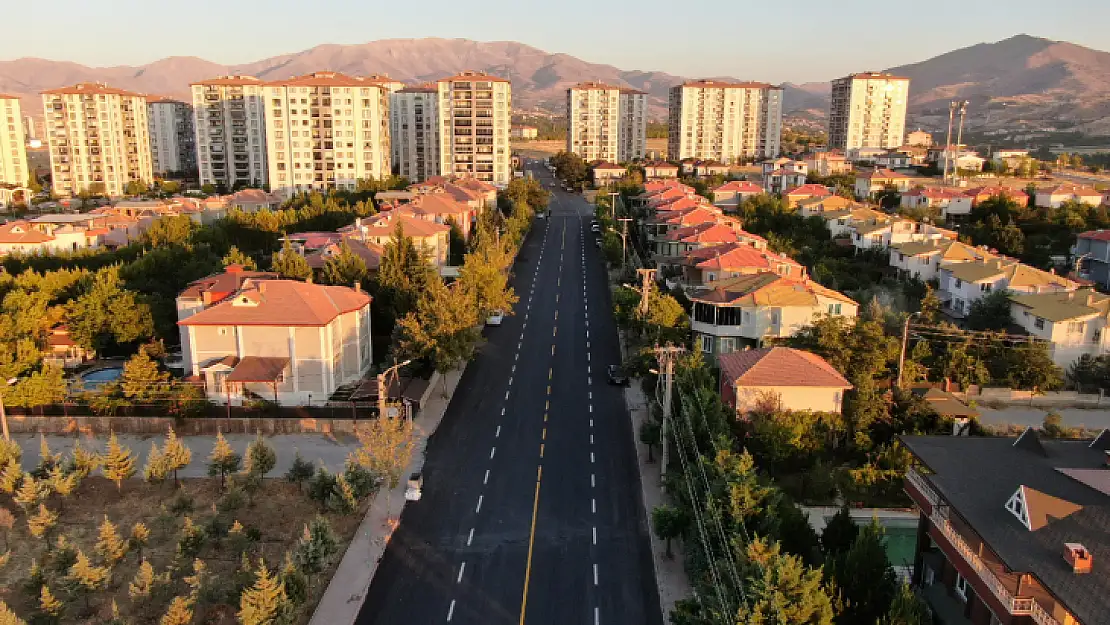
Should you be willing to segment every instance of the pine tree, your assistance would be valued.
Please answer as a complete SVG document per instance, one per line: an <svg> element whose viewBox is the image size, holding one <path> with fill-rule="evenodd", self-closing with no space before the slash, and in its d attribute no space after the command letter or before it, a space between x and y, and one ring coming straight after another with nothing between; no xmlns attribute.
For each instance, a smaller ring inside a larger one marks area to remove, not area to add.
<svg viewBox="0 0 1110 625"><path fill-rule="evenodd" d="M193 560L192 571L192 575L187 576L183 579L190 589L190 599L194 604L200 601L204 594L210 581L206 564L198 558Z"/></svg>
<svg viewBox="0 0 1110 625"><path fill-rule="evenodd" d="M155 575L153 567L145 558L141 563L133 579L129 585L129 595L133 601L140 601L149 597L155 584Z"/></svg>
<svg viewBox="0 0 1110 625"><path fill-rule="evenodd" d="M294 606L302 604L307 599L308 581L306 575L295 566L291 553L287 551L285 554L283 565L281 572L281 580L284 585L288 599Z"/></svg>
<svg viewBox="0 0 1110 625"><path fill-rule="evenodd" d="M288 608L288 600L285 593L284 586L278 577L271 574L264 562L260 560L256 574L255 584L243 592L240 598L240 609L238 613L239 622L243 625L272 625Z"/></svg>
<svg viewBox="0 0 1110 625"><path fill-rule="evenodd" d="M140 350L126 362L120 380L120 387L125 397L134 402L141 403L148 403L165 397L170 388L169 382L171 374L160 369L158 362L151 358L146 348Z"/></svg>
<svg viewBox="0 0 1110 625"><path fill-rule="evenodd" d="M125 446L120 445L114 431L110 436L106 452L98 458L104 477L116 483L118 491L122 489L122 482L133 477L136 471L135 458L130 450Z"/></svg>
<svg viewBox="0 0 1110 625"><path fill-rule="evenodd" d="M84 597L86 612L90 607L90 595L106 587L110 579L110 570L106 567L95 566L82 551L78 549L76 562L69 568L68 578L76 592Z"/></svg>
<svg viewBox="0 0 1110 625"><path fill-rule="evenodd" d="M842 616L846 622L861 623L875 623L887 613L897 592L897 578L889 561L883 541L883 529L874 518L872 523L862 529L849 549L830 558L826 567L826 574L835 582L845 601L846 606Z"/></svg>
<svg viewBox="0 0 1110 625"><path fill-rule="evenodd" d="M163 449L163 455L165 459L167 467L173 474L175 489L178 485L178 471L188 466L192 460L192 452L176 434L172 427L168 429L166 440Z"/></svg>
<svg viewBox="0 0 1110 625"><path fill-rule="evenodd" d="M0 570L7 566L11 558L12 553L10 550L4 552L0 557Z"/></svg>
<svg viewBox="0 0 1110 625"><path fill-rule="evenodd" d="M6 603L0 600L0 625L27 625L26 621L21 619L8 607Z"/></svg>
<svg viewBox="0 0 1110 625"><path fill-rule="evenodd" d="M229 250L227 254L223 257L222 262L225 268L233 264L241 266L244 270L251 271L257 271L257 264L254 259L242 252L234 244Z"/></svg>
<svg viewBox="0 0 1110 625"><path fill-rule="evenodd" d="M23 479L20 487L13 497L14 501L18 504L26 511L28 511L44 501L49 496L50 492L49 485L42 481L36 480L30 473L23 475Z"/></svg>
<svg viewBox="0 0 1110 625"><path fill-rule="evenodd" d="M166 612L159 621L159 625L189 625L193 618L193 612L190 600L180 597L175 597L171 602Z"/></svg>
<svg viewBox="0 0 1110 625"><path fill-rule="evenodd" d="M341 473L336 475L336 480L333 494L332 495L332 507L338 511L345 514L353 513L358 508L358 501L353 489L342 472Z"/></svg>
<svg viewBox="0 0 1110 625"><path fill-rule="evenodd" d="M17 442L0 438L0 466L7 466L11 461L15 461L18 466L22 456L22 448Z"/></svg>
<svg viewBox="0 0 1110 625"><path fill-rule="evenodd" d="M271 269L283 278L299 280L305 280L312 276L312 270L303 256L295 251L287 238L283 245L282 252L274 254L272 258Z"/></svg>
<svg viewBox="0 0 1110 625"><path fill-rule="evenodd" d="M735 622L756 625L832 625L834 612L828 588L823 584L820 569L807 568L799 557L781 553L778 542L769 544L762 538L757 537L748 544L746 551L746 597Z"/></svg>
<svg viewBox="0 0 1110 625"><path fill-rule="evenodd" d="M822 551L827 555L839 554L850 549L859 533L859 527L851 517L849 508L845 505L826 524L821 536Z"/></svg>
<svg viewBox="0 0 1110 625"><path fill-rule="evenodd" d="M308 480L313 476L314 472L312 465L301 456L298 451L295 455L292 465L285 475L285 479L290 482L297 484L299 491L302 487L302 484Z"/></svg>
<svg viewBox="0 0 1110 625"><path fill-rule="evenodd" d="M40 612L47 617L50 621L55 622L61 617L63 607L63 603L53 595L48 586L43 585L40 590L39 604Z"/></svg>
<svg viewBox="0 0 1110 625"><path fill-rule="evenodd" d="M209 458L208 473L210 477L220 476L221 491L225 486L227 474L233 473L239 469L241 462L241 458L239 454L234 451L223 436L218 430L216 441L212 452Z"/></svg>
<svg viewBox="0 0 1110 625"><path fill-rule="evenodd" d="M321 276L321 283L331 285L350 286L361 282L367 276L367 268L365 262L351 250L348 242L342 241L339 247L339 253L331 256L325 263Z"/></svg>
<svg viewBox="0 0 1110 625"><path fill-rule="evenodd" d="M77 441L73 449L71 459L71 463L73 471L79 474L82 479L86 477L99 466L99 456L85 449L81 446L80 441Z"/></svg>
<svg viewBox="0 0 1110 625"><path fill-rule="evenodd" d="M169 473L168 461L163 451L159 449L155 442L151 440L151 446L143 472L143 479L151 485L164 483Z"/></svg>
<svg viewBox="0 0 1110 625"><path fill-rule="evenodd" d="M177 552L179 557L192 558L199 554L204 545L205 535L203 528L195 524L190 517L186 516L184 522L179 540L177 546Z"/></svg>
<svg viewBox="0 0 1110 625"><path fill-rule="evenodd" d="M46 538L51 529L56 525L58 515L52 512L43 504L39 504L39 510L37 514L28 517L27 521L30 533L37 538Z"/></svg>
<svg viewBox="0 0 1110 625"><path fill-rule="evenodd" d="M15 517L9 509L0 506L0 533L2 533L4 537L4 543L3 543L5 550L9 548L8 538L10 533L14 527L15 523Z"/></svg>
<svg viewBox="0 0 1110 625"><path fill-rule="evenodd" d="M67 472L60 466L55 466L51 471L49 475L48 482L52 490L63 498L63 500L73 494L79 486L82 478L80 474L76 472Z"/></svg>
<svg viewBox="0 0 1110 625"><path fill-rule="evenodd" d="M132 528L129 539L129 548L137 550L137 556L141 561L143 558L142 549L149 541L150 535L150 531L145 524L141 522L137 522Z"/></svg>
<svg viewBox="0 0 1110 625"><path fill-rule="evenodd" d="M110 568L117 563L126 555L127 549L127 543L121 538L116 525L112 523L105 514L103 522L99 526L98 540L96 544L96 551L103 559Z"/></svg>
<svg viewBox="0 0 1110 625"><path fill-rule="evenodd" d="M931 625L932 621L928 607L922 599L915 594L912 588L903 583L895 597L888 612L879 623L879 625Z"/></svg>
<svg viewBox="0 0 1110 625"><path fill-rule="evenodd" d="M24 474L20 465L18 459L12 459L7 462L0 474L0 491L10 495L14 494L21 487Z"/></svg>
<svg viewBox="0 0 1110 625"><path fill-rule="evenodd" d="M44 434L40 434L39 464L33 473L40 479L47 477L51 470L60 463L61 455L52 453Z"/></svg>
<svg viewBox="0 0 1110 625"><path fill-rule="evenodd" d="M243 466L243 473L252 474L263 477L273 469L276 464L276 454L274 450L266 441L259 432L254 440L247 448Z"/></svg>

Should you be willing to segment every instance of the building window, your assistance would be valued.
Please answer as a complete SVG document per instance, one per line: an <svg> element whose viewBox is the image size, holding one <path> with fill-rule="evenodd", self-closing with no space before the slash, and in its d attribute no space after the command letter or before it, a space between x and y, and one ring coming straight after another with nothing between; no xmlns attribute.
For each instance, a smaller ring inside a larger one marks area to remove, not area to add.
<svg viewBox="0 0 1110 625"><path fill-rule="evenodd" d="M713 349L714 337L709 335L702 335L700 338L700 346L703 353L709 354L713 354Z"/></svg>
<svg viewBox="0 0 1110 625"><path fill-rule="evenodd" d="M218 326L217 331L218 336L226 336L228 333L228 328L226 327L219 327Z"/></svg>
<svg viewBox="0 0 1110 625"><path fill-rule="evenodd" d="M1034 328L1043 330L1045 326L1045 319L1038 317L1036 317L1034 323Z"/></svg>
<svg viewBox="0 0 1110 625"><path fill-rule="evenodd" d="M955 288L959 290L962 286L962 280L957 278L956 280L955 278Z"/></svg>
<svg viewBox="0 0 1110 625"><path fill-rule="evenodd" d="M963 576L957 573L956 583L954 588L956 593L960 596L963 601L968 601L969 583Z"/></svg>
<svg viewBox="0 0 1110 625"><path fill-rule="evenodd" d="M1085 322L1068 322L1068 334L1083 334L1085 326Z"/></svg>
<svg viewBox="0 0 1110 625"><path fill-rule="evenodd" d="M833 315L841 315L842 306L839 302L834 304L828 304L828 314Z"/></svg>

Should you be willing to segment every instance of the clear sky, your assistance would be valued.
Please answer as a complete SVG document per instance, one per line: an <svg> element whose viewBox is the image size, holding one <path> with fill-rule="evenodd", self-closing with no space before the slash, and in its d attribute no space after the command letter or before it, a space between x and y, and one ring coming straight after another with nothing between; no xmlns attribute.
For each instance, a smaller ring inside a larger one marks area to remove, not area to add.
<svg viewBox="0 0 1110 625"><path fill-rule="evenodd" d="M919 61L956 48L1024 33L1110 50L1106 27L1110 20L1110 0L927 0L919 2L870 0L796 0L785 2L761 0L641 0L637 2L601 2L594 0L423 0L418 2L369 0L54 0L49 2L7 0L1 10L8 26L0 42L0 61L30 56L93 65L138 65L168 56L197 56L222 64L236 64L303 50L322 43L351 44L390 38L449 37L487 41L514 40L548 51L567 53L587 61L612 64L622 69L659 70L686 76L730 75L738 78L779 82L825 81L837 75Z"/></svg>

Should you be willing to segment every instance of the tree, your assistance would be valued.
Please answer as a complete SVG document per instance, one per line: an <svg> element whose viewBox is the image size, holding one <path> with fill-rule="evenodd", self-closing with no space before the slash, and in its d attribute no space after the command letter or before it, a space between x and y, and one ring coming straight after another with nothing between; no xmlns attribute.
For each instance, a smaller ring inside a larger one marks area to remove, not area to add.
<svg viewBox="0 0 1110 625"><path fill-rule="evenodd" d="M406 467L409 463L413 454L412 435L412 423L404 418L380 417L354 430L361 446L353 452L353 460L387 482L389 491L396 488ZM387 497L387 517L389 516Z"/></svg>
<svg viewBox="0 0 1110 625"><path fill-rule="evenodd" d="M639 432L639 440L647 446L648 450L648 463L654 462L653 455L654 447L661 443L661 424L653 420L645 420L641 425Z"/></svg>
<svg viewBox="0 0 1110 625"><path fill-rule="evenodd" d="M93 565L86 555L79 548L74 564L69 568L67 578L77 594L81 595L84 599L86 611L90 610L90 598L91 594L105 588L110 581L110 570L106 567L100 567Z"/></svg>
<svg viewBox="0 0 1110 625"><path fill-rule="evenodd" d="M21 487L25 475L17 459L11 459L4 466L2 473L0 473L0 491L10 494L16 493Z"/></svg>
<svg viewBox="0 0 1110 625"><path fill-rule="evenodd" d="M124 195L134 196L143 195L149 191L149 187L145 181L139 180L129 180L124 187Z"/></svg>
<svg viewBox="0 0 1110 625"><path fill-rule="evenodd" d="M63 501L75 492L79 486L82 478L78 472L66 472L60 465L54 467L50 472L48 478L48 483L50 488L61 497Z"/></svg>
<svg viewBox="0 0 1110 625"><path fill-rule="evenodd" d="M32 373L28 376L19 379L5 398L5 402L10 406L31 407L51 405L59 403L66 397L67 389L67 384L64 373L61 368L45 363L40 370Z"/></svg>
<svg viewBox="0 0 1110 625"><path fill-rule="evenodd" d="M26 621L19 618L8 606L5 602L0 601L0 625L27 625Z"/></svg>
<svg viewBox="0 0 1110 625"><path fill-rule="evenodd" d="M915 594L908 584L901 583L889 610L878 625L932 625L931 613L926 603Z"/></svg>
<svg viewBox="0 0 1110 625"><path fill-rule="evenodd" d="M150 308L137 293L124 288L119 266L110 266L97 272L89 289L70 304L67 316L69 329L74 340L86 348L102 353L115 349L119 350L119 345L132 343L153 337L154 330L152 313Z"/></svg>
<svg viewBox="0 0 1110 625"><path fill-rule="evenodd" d="M227 254L223 257L222 261L224 268L234 265L240 266L243 270L250 271L257 271L258 267L254 259L241 251L236 246L232 245Z"/></svg>
<svg viewBox="0 0 1110 625"><path fill-rule="evenodd" d="M121 538L116 525L112 523L105 514L103 521L98 528L98 540L96 544L96 551L110 568L114 566L127 554L127 543Z"/></svg>
<svg viewBox="0 0 1110 625"><path fill-rule="evenodd" d="M29 531L33 537L46 539L50 531L56 524L58 517L43 504L39 504L38 512L34 515L28 516L27 520Z"/></svg>
<svg viewBox="0 0 1110 625"><path fill-rule="evenodd" d="M232 449L223 436L222 432L218 431L216 441L213 450L209 456L208 473L209 477L214 477L219 476L221 491L225 486L226 476L239 470L241 462L241 456Z"/></svg>
<svg viewBox="0 0 1110 625"><path fill-rule="evenodd" d="M290 242L286 237L281 252L272 255L271 270L277 273L283 278L305 281L312 276L312 270L304 257L293 249Z"/></svg>
<svg viewBox="0 0 1110 625"><path fill-rule="evenodd" d="M263 477L272 470L276 464L276 455L274 450L266 441L259 432L254 440L247 448L243 467L243 471L248 474Z"/></svg>
<svg viewBox="0 0 1110 625"><path fill-rule="evenodd" d="M165 194L172 195L180 193L181 189L181 185L179 182L170 180L162 180L159 185L159 190Z"/></svg>
<svg viewBox="0 0 1110 625"><path fill-rule="evenodd" d="M76 473L83 479L87 477L94 470L99 467L100 459L98 455L83 448L79 440L76 441L71 455L70 470Z"/></svg>
<svg viewBox="0 0 1110 625"><path fill-rule="evenodd" d="M302 488L303 483L310 479L314 472L312 465L301 456L298 450L295 454L294 461L285 475L286 480L297 485L299 490Z"/></svg>
<svg viewBox="0 0 1110 625"><path fill-rule="evenodd" d="M744 567L746 580L746 594L736 619L737 623L756 625L832 625L834 613L829 590L822 582L822 572L805 566L801 559L795 556L782 554L778 543L768 543L763 537L756 537L746 546Z"/></svg>
<svg viewBox="0 0 1110 625"><path fill-rule="evenodd" d="M972 303L966 322L969 329L980 331L1005 331L1011 321L1011 303L1006 290L1000 289L989 293Z"/></svg>
<svg viewBox="0 0 1110 625"><path fill-rule="evenodd" d="M158 447L154 441L151 441L151 448L147 456L147 461L143 471L143 479L150 484L160 484L164 482L169 475L169 469L167 460L164 454Z"/></svg>
<svg viewBox="0 0 1110 625"><path fill-rule="evenodd" d="M845 622L858 623L875 623L887 613L897 592L897 580L887 556L883 540L883 529L874 518L871 523L863 528L849 549L828 559L827 573L841 592L845 602L845 607L841 615Z"/></svg>
<svg viewBox="0 0 1110 625"><path fill-rule="evenodd" d="M204 545L206 536L203 528L195 524L190 516L186 516L184 520L177 546L177 553L179 557L191 559L196 557L200 552Z"/></svg>
<svg viewBox="0 0 1110 625"><path fill-rule="evenodd" d="M400 356L411 358L426 358L441 373L445 373L463 361L469 359L480 336L478 312L470 299L457 283L454 288L449 288L440 281L431 281L424 293L420 296L416 310L408 314L398 322L397 350Z"/></svg>
<svg viewBox="0 0 1110 625"><path fill-rule="evenodd" d="M48 482L34 479L34 476L28 473L23 475L22 481L18 489L12 499L26 511L30 510L46 500L50 494L50 488Z"/></svg>
<svg viewBox="0 0 1110 625"><path fill-rule="evenodd" d="M40 588L39 605L39 609L42 615L45 616L48 622L55 623L59 621L64 607L63 603L53 595L48 586L44 585Z"/></svg>
<svg viewBox="0 0 1110 625"><path fill-rule="evenodd" d="M158 363L151 358L145 349L141 349L125 363L120 380L121 388L125 396L130 400L137 403L147 403L166 398L170 388L169 382L170 374L160 369Z"/></svg>
<svg viewBox="0 0 1110 625"><path fill-rule="evenodd" d="M143 557L142 552L144 546L148 544L150 537L150 531L146 525L141 522L137 522L132 528L128 541L128 548L136 550L140 561Z"/></svg>
<svg viewBox="0 0 1110 625"><path fill-rule="evenodd" d="M338 548L337 540L326 519L317 516L310 524L306 524L303 530L302 536L294 550L293 558L298 568L307 575L313 575L323 571L329 558L337 552Z"/></svg>
<svg viewBox="0 0 1110 625"><path fill-rule="evenodd" d="M0 533L2 533L4 537L4 548L6 552L9 548L9 536L15 524L15 517L9 509L0 506Z"/></svg>
<svg viewBox="0 0 1110 625"><path fill-rule="evenodd" d="M182 597L175 597L168 607L166 612L159 621L159 625L188 625L192 622L193 616L193 611L191 605L191 601Z"/></svg>
<svg viewBox="0 0 1110 625"><path fill-rule="evenodd" d="M188 466L192 460L192 452L176 434L171 426L168 430L166 440L162 450L162 454L165 460L166 468L173 473L175 489L178 485L178 471Z"/></svg>
<svg viewBox="0 0 1110 625"><path fill-rule="evenodd" d="M149 598L157 582L157 576L154 571L153 567L147 560L143 559L140 564L133 579L128 586L130 598L134 601L139 602Z"/></svg>
<svg viewBox="0 0 1110 625"><path fill-rule="evenodd" d="M845 552L854 544L859 533L859 527L851 517L850 510L847 506L843 506L827 523L821 535L821 544L823 552L827 555L833 555Z"/></svg>
<svg viewBox="0 0 1110 625"><path fill-rule="evenodd" d="M350 286L361 283L366 277L368 272L365 262L356 254L352 250L345 239L339 246L339 252L333 255L326 260L321 276L321 282L324 284L342 286Z"/></svg>
<svg viewBox="0 0 1110 625"><path fill-rule="evenodd" d="M453 266L458 266L462 264L466 250L466 240L458 223L453 217L449 217L446 221L446 225L450 226L449 239L449 244L448 265Z"/></svg>
<svg viewBox="0 0 1110 625"><path fill-rule="evenodd" d="M260 560L256 574L254 585L244 591L240 598L240 609L238 613L239 622L243 625L272 625L288 608L288 602L283 584L277 576L273 576L266 567L264 562Z"/></svg>
<svg viewBox="0 0 1110 625"><path fill-rule="evenodd" d="M1049 351L1049 344L1044 342L1032 342L992 350L990 368L995 369L1003 368L1004 375L995 375L1011 388L1031 390L1037 392L1059 389L1063 386L1064 376L1063 370L1055 364Z"/></svg>
<svg viewBox="0 0 1110 625"><path fill-rule="evenodd" d="M374 328L391 328L397 320L403 317L416 308L418 300L431 284L442 281L428 257L426 251L416 247L410 237L405 236L402 223L398 221L390 241L385 245L377 277L378 286L377 295L379 320L374 323Z"/></svg>
<svg viewBox="0 0 1110 625"><path fill-rule="evenodd" d="M304 603L307 599L309 585L309 581L306 575L295 564L291 553L286 551L280 575L281 582L284 584L287 596L292 604L296 606Z"/></svg>
<svg viewBox="0 0 1110 625"><path fill-rule="evenodd" d="M505 249L491 241L482 241L474 251L466 255L459 273L458 286L471 301L471 305L475 308L481 319L494 310L511 311L518 299L508 281L508 270L511 260Z"/></svg>
<svg viewBox="0 0 1110 625"><path fill-rule="evenodd" d="M669 560L673 558L671 540L682 535L688 523L688 517L680 509L667 505L656 506L652 512L652 524L655 534L666 542L666 555Z"/></svg>
<svg viewBox="0 0 1110 625"><path fill-rule="evenodd" d="M102 468L102 472L105 478L115 482L118 490L122 490L122 482L133 477L136 471L136 459L130 450L125 446L120 445L116 436L113 431L109 439L106 452L99 456L99 464Z"/></svg>
<svg viewBox="0 0 1110 625"><path fill-rule="evenodd" d="M936 379L946 379L956 382L961 388L966 390L969 386L985 384L990 380L990 373L985 364L976 356L970 352L970 341L963 342L949 342L945 344L943 349L936 360L934 367L939 373Z"/></svg>

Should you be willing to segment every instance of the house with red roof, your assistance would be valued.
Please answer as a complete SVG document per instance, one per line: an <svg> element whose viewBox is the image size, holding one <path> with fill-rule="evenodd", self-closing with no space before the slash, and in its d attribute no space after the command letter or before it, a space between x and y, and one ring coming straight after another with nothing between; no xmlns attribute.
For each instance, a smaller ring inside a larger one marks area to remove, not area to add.
<svg viewBox="0 0 1110 625"><path fill-rule="evenodd" d="M864 199L868 198L890 186L901 192L908 191L913 183L913 179L906 175L889 169L879 168L873 168L868 170L857 173L855 180L855 194L857 198Z"/></svg>
<svg viewBox="0 0 1110 625"><path fill-rule="evenodd" d="M591 167L593 180L595 187L603 186L615 180L618 180L627 174L627 168L617 164L602 161L595 164Z"/></svg>
<svg viewBox="0 0 1110 625"><path fill-rule="evenodd" d="M682 281L684 285L695 288L718 280L756 273L767 272L790 278L801 279L806 276L806 270L804 266L790 258L746 243L726 243L692 250L684 255L678 263L682 270Z"/></svg>
<svg viewBox="0 0 1110 625"><path fill-rule="evenodd" d="M725 403L740 415L756 411L808 411L841 413L844 392L854 388L843 375L817 354L785 347L771 347L721 354L718 359L721 370L720 381L720 394Z"/></svg>
<svg viewBox="0 0 1110 625"><path fill-rule="evenodd" d="M676 259L695 249L729 243L745 243L760 249L766 248L767 242L765 238L743 231L738 222L725 220L715 223L705 223L673 230L655 242L655 254L659 264L670 264L667 259Z"/></svg>
<svg viewBox="0 0 1110 625"><path fill-rule="evenodd" d="M973 208L982 202L995 197L1004 197L1022 207L1027 207L1030 199L1029 196L1024 190L998 185L988 185L964 190L964 195L969 196Z"/></svg>
<svg viewBox="0 0 1110 625"><path fill-rule="evenodd" d="M677 178L679 173L679 167L673 164L664 162L651 162L644 165L645 178L650 180L657 179L670 179Z"/></svg>
<svg viewBox="0 0 1110 625"><path fill-rule="evenodd" d="M747 181L730 181L711 190L714 205L724 209L736 209L742 201L750 197L764 193L764 189L753 182Z"/></svg>
<svg viewBox="0 0 1110 625"><path fill-rule="evenodd" d="M960 191L952 188L944 187L916 187L902 194L900 203L903 208L933 208L946 209L954 202L960 205L966 204L967 212L970 212L970 198Z"/></svg>
<svg viewBox="0 0 1110 625"><path fill-rule="evenodd" d="M801 171L786 169L778 169L765 174L763 178L763 190L767 193L782 193L787 190L795 189L804 185L807 178L807 174Z"/></svg>
<svg viewBox="0 0 1110 625"><path fill-rule="evenodd" d="M288 406L324 403L340 386L360 380L370 369L372 362L370 314L370 297L357 287L329 286L284 279L250 277L240 280L237 275L234 280L224 280L228 286L237 283L235 290L213 303L196 308L178 309L187 371L204 382L207 397L210 401L232 405L260 399Z"/></svg>
<svg viewBox="0 0 1110 625"><path fill-rule="evenodd" d="M1068 183L1042 189L1038 189L1035 195L1035 204L1040 207L1057 208L1066 202L1070 201L1091 206L1099 206L1103 200L1102 193L1089 186Z"/></svg>
<svg viewBox="0 0 1110 625"><path fill-rule="evenodd" d="M804 184L795 188L789 190L782 194L783 199L785 199L790 208L796 207L800 201L815 197L828 197L834 194L826 187L818 184Z"/></svg>
<svg viewBox="0 0 1110 625"><path fill-rule="evenodd" d="M403 210L382 212L370 218L357 218L354 224L339 229L339 232L366 243L372 243L383 248L390 244L399 226L405 237L410 238L416 247L424 251L429 261L437 267L442 275L448 266L449 260L449 240L450 226L410 214Z"/></svg>

